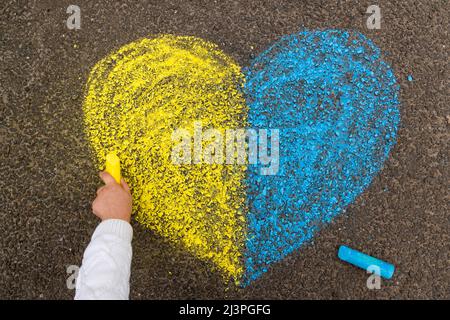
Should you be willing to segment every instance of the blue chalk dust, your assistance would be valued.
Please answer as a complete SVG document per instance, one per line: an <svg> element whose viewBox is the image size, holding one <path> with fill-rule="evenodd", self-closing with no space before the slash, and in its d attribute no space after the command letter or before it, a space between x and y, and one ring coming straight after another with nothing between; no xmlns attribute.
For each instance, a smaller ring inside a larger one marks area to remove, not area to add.
<svg viewBox="0 0 450 320"><path fill-rule="evenodd" d="M413 79L412 75L408 75L407 78L407 79L409 82L413 81Z"/></svg>
<svg viewBox="0 0 450 320"><path fill-rule="evenodd" d="M259 165L249 166L247 179L248 235L245 260L246 276L244 284L248 284L267 270L270 264L278 261L312 238L317 230L337 215L368 187L373 178L381 169L396 139L397 128L400 120L398 95L399 87L391 67L382 60L380 49L370 40L360 33L342 30L305 31L285 36L256 58L244 71L246 75L245 93L249 109L249 123L251 128L280 129L280 166L277 176L260 176Z"/></svg>
<svg viewBox="0 0 450 320"><path fill-rule="evenodd" d="M340 246L338 253L338 257L342 260L365 270L369 270L369 267L375 266L379 268L379 272L375 271L377 273L381 276L386 279L391 279L393 275L395 270L395 266L391 264L381 260L345 246Z"/></svg>

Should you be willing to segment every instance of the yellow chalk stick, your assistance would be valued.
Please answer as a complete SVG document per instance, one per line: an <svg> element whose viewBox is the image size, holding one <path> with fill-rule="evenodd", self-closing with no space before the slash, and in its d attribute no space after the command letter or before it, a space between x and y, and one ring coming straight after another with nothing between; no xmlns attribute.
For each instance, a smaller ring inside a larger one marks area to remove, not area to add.
<svg viewBox="0 0 450 320"><path fill-rule="evenodd" d="M120 160L118 156L114 153L109 153L106 157L106 162L105 171L109 173L116 181L118 183L120 183L121 177Z"/></svg>

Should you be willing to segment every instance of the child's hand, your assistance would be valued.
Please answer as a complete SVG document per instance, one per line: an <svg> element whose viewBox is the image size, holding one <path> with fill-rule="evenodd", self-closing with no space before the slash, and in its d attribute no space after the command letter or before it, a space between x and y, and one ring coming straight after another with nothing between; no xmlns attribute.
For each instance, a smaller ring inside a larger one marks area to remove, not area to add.
<svg viewBox="0 0 450 320"><path fill-rule="evenodd" d="M111 175L106 172L100 172L100 178L104 181L105 185L101 187L97 190L97 196L92 205L93 213L102 220L113 219L121 219L130 222L132 207L132 198L129 187L122 177L121 184L118 184Z"/></svg>

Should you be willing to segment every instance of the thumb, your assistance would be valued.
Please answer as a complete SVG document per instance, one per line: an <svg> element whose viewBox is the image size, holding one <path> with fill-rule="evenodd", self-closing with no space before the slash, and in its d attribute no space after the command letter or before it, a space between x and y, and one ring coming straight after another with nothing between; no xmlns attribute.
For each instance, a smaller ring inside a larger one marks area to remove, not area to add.
<svg viewBox="0 0 450 320"><path fill-rule="evenodd" d="M129 186L123 178L121 178L121 184L124 189L129 193L131 193L130 188Z"/></svg>
<svg viewBox="0 0 450 320"><path fill-rule="evenodd" d="M106 185L114 183L116 183L115 179L108 173L105 171L103 171L99 173L100 177Z"/></svg>

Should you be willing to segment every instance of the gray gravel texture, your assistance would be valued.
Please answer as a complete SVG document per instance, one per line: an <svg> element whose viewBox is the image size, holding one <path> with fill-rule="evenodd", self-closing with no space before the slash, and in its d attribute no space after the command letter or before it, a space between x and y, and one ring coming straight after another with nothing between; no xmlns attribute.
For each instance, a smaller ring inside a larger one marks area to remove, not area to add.
<svg viewBox="0 0 450 320"><path fill-rule="evenodd" d="M281 36L306 28L346 28L360 31L372 39L383 51L385 58L393 67L401 87L401 124L398 140L383 170L368 189L339 217L319 232L314 241L273 266L266 274L244 289L222 282L220 276L210 271L207 265L134 222L133 258L131 284L131 299L231 298L314 299L375 299L450 298L449 137L450 118L449 89L449 0L399 1L272 1L92 1L3 1L0 5L0 294L2 299L73 299L74 291L66 288L67 265L80 265L83 252L98 221L89 208L96 189L100 184L83 131L82 103L84 86L91 67L109 52L141 37L157 33L197 36L214 42L243 66ZM337 260L337 247L345 244L393 263L398 267L392 281L383 281L380 291L366 288L367 273ZM365 9L372 4L379 4L383 18L380 30L367 30ZM81 8L82 19L81 30L68 30L66 8L73 2ZM410 73L414 81L406 80Z"/></svg>

